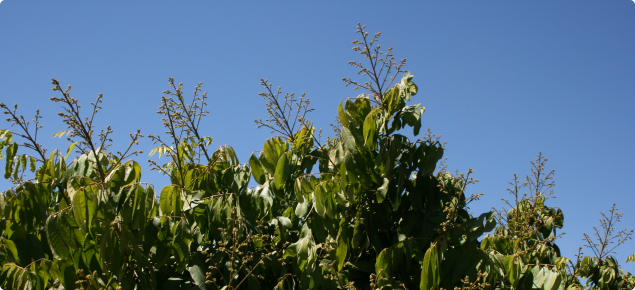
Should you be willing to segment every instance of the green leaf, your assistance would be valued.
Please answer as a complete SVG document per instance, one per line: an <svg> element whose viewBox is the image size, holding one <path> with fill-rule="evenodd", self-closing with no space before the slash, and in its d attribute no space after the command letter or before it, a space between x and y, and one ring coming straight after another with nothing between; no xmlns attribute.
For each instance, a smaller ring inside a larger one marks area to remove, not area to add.
<svg viewBox="0 0 635 290"><path fill-rule="evenodd" d="M313 140L313 136L315 129L314 127L307 127L305 126L298 132L294 136L292 146L292 150L300 152L305 152L311 149L314 144Z"/></svg>
<svg viewBox="0 0 635 290"><path fill-rule="evenodd" d="M279 216L275 219L278 220L279 224L288 229L292 227L292 224L290 219L284 216Z"/></svg>
<svg viewBox="0 0 635 290"><path fill-rule="evenodd" d="M67 150L67 152L64 158L66 160L74 148L79 142L80 141L76 142L75 142L70 145L69 146Z"/></svg>
<svg viewBox="0 0 635 290"><path fill-rule="evenodd" d="M365 142L366 147L371 150L374 150L377 144L377 140L376 136L377 132L376 123L376 117L379 111L379 107L367 115L364 122L363 130L363 134Z"/></svg>
<svg viewBox="0 0 635 290"><path fill-rule="evenodd" d="M360 167L356 167L355 161L352 153L348 152L346 152L344 157L343 160L340 171L340 174L345 173L347 181L349 182L354 186L359 183L359 179L355 169Z"/></svg>
<svg viewBox="0 0 635 290"><path fill-rule="evenodd" d="M509 281L514 287L517 287L519 282L528 266L525 266L520 258L513 255L509 255L505 257L505 269L507 273Z"/></svg>
<svg viewBox="0 0 635 290"><path fill-rule="evenodd" d="M531 272L533 276L533 288L543 289L544 281L545 283L547 267L542 267L542 268L538 265L537 265L533 267Z"/></svg>
<svg viewBox="0 0 635 290"><path fill-rule="evenodd" d="M286 259L288 257L296 257L295 262L298 267L302 271L313 268L317 257L316 252L316 245L313 238L311 231L305 222L301 231L300 238L297 242L290 245L285 249L283 257Z"/></svg>
<svg viewBox="0 0 635 290"><path fill-rule="evenodd" d="M294 181L294 186L293 190L295 194L296 198L299 203L303 203L305 202L305 198L306 192L304 192L302 185L303 180L307 179L303 176L300 177L296 178L295 183Z"/></svg>
<svg viewBox="0 0 635 290"><path fill-rule="evenodd" d="M341 123L344 128L348 128L350 124L347 117L342 105L342 103L341 101L338 108L338 112L339 118Z"/></svg>
<svg viewBox="0 0 635 290"><path fill-rule="evenodd" d="M433 144L429 145L422 145L419 151L421 156L419 156L420 160L418 166L421 175L425 175L432 174L436 167L437 162L443 157L444 150L443 147L438 144Z"/></svg>
<svg viewBox="0 0 635 290"><path fill-rule="evenodd" d="M408 72L403 75L402 82L404 85L409 91L409 95L413 96L417 94L418 90L418 89L417 85L413 82L412 83L412 78L415 77ZM408 98L408 101L410 101L410 98Z"/></svg>
<svg viewBox="0 0 635 290"><path fill-rule="evenodd" d="M275 172L275 167L277 164L270 163L265 154L264 153L260 153L258 157L258 159L263 168L264 171L270 175L273 175Z"/></svg>
<svg viewBox="0 0 635 290"><path fill-rule="evenodd" d="M1 219L6 216L3 214L5 213L5 209L7 205L7 203L5 199L5 194L0 194L0 219ZM7 212L11 211L10 210L10 208L7 208Z"/></svg>
<svg viewBox="0 0 635 290"><path fill-rule="evenodd" d="M347 224L346 219L342 219L340 223L340 227L337 239L337 247L336 251L337 263L337 268L340 272L344 264L345 264L348 251L350 244L350 236Z"/></svg>
<svg viewBox="0 0 635 290"><path fill-rule="evenodd" d="M420 289L424 290L437 289L439 285L440 281L440 265L438 253L436 246L432 246L426 251L423 262L421 276Z"/></svg>
<svg viewBox="0 0 635 290"><path fill-rule="evenodd" d="M133 185L134 191L131 190L130 194L126 198L130 200L124 204L130 205L130 212L128 217L132 230L139 230L144 228L145 226L147 212L145 207L146 205L146 192L141 185ZM124 219L124 223L128 223L128 221Z"/></svg>
<svg viewBox="0 0 635 290"><path fill-rule="evenodd" d="M0 149L5 145L10 144L10 143L12 139L12 133L7 129L0 129Z"/></svg>
<svg viewBox="0 0 635 290"><path fill-rule="evenodd" d="M203 290L207 289L206 284L206 274L205 272L207 267L206 267L204 262L204 258L201 258L198 254L193 256L191 260L192 262L188 268L188 272L194 281L199 287L199 289Z"/></svg>
<svg viewBox="0 0 635 290"><path fill-rule="evenodd" d="M94 219L97 212L98 203L97 200L97 194L99 189L94 185L90 185L79 189L73 197L72 203L73 207L73 214L75 219L77 223L80 228L85 233L90 231L92 223Z"/></svg>
<svg viewBox="0 0 635 290"><path fill-rule="evenodd" d="M352 153L356 153L358 152L358 148L355 142L355 139L351 132L348 128L344 127L343 127L341 131L341 138L344 148Z"/></svg>
<svg viewBox="0 0 635 290"><path fill-rule="evenodd" d="M325 201L328 197L326 191L325 193L324 187L320 184L314 187L314 192L315 200L314 205L316 209L316 212L322 217L324 217L326 212Z"/></svg>
<svg viewBox="0 0 635 290"><path fill-rule="evenodd" d="M20 155L18 155L14 157L14 161L12 174L11 174L13 179L16 180L18 179L18 174L21 163L23 166L22 157L21 159Z"/></svg>
<svg viewBox="0 0 635 290"><path fill-rule="evenodd" d="M19 254L17 248L15 244L12 240L7 239L3 239L2 242L3 245L4 243L4 247L12 254L12 259L9 259L10 262L20 263Z"/></svg>
<svg viewBox="0 0 635 290"><path fill-rule="evenodd" d="M365 115L363 117L362 114L363 114L361 108L363 106L357 106L362 104L358 102L359 98L357 98L354 102L350 100L350 99L345 102L345 107L346 111L345 112L349 118L349 122L353 123L355 127L357 127L363 123Z"/></svg>
<svg viewBox="0 0 635 290"><path fill-rule="evenodd" d="M276 189L280 189L283 188L290 176L291 172L291 164L289 154L293 154L291 152L287 152L282 154L278 160L274 177L274 181Z"/></svg>
<svg viewBox="0 0 635 290"><path fill-rule="evenodd" d="M351 242L351 246L354 248L358 248L360 245L363 239L366 238L365 227L362 220L362 211L358 211L357 214L353 232L353 234Z"/></svg>
<svg viewBox="0 0 635 290"><path fill-rule="evenodd" d="M421 126L421 115L425 112L425 108L419 104L415 105L409 106L404 107L401 111L397 113L399 117L403 121L401 125L402 126L408 125L414 128L413 131L414 135L417 136L420 130Z"/></svg>
<svg viewBox="0 0 635 290"><path fill-rule="evenodd" d="M83 187L82 189L78 190L73 197L72 202L73 207L72 208L77 223L82 230L82 231L87 232L88 209L87 202L86 193Z"/></svg>
<svg viewBox="0 0 635 290"><path fill-rule="evenodd" d="M278 163L278 159L282 153L286 151L286 145L281 138L271 138L266 141L264 145L264 154L269 163L275 165Z"/></svg>
<svg viewBox="0 0 635 290"><path fill-rule="evenodd" d="M392 258L391 260L392 252L392 247L388 247L390 248L383 249L379 254L375 263L375 271L377 274L377 286L381 288L383 286L390 283L392 277L393 267Z"/></svg>
<svg viewBox="0 0 635 290"><path fill-rule="evenodd" d="M159 200L159 204L161 211L161 215L171 215L180 216L183 204L180 193L180 189L172 185L168 185L163 188L161 192Z"/></svg>
<svg viewBox="0 0 635 290"><path fill-rule="evenodd" d="M295 212L296 216L301 218L305 216L308 212L309 206L308 202L304 202L302 203L298 203L296 207Z"/></svg>
<svg viewBox="0 0 635 290"><path fill-rule="evenodd" d="M546 273L543 288L541 289L546 290L554 290L559 289L563 287L562 278L559 274L560 273L552 271L547 269Z"/></svg>
<svg viewBox="0 0 635 290"><path fill-rule="evenodd" d="M332 219L337 219L337 213L338 215L337 209L336 200L335 202L336 197L340 191L339 187L339 183L332 180L323 183L324 195L325 198L323 199L325 207L325 211L326 215Z"/></svg>
<svg viewBox="0 0 635 290"><path fill-rule="evenodd" d="M388 189L389 181L387 178L383 178L383 182L381 186L377 189L377 201L378 203L382 203L385 200Z"/></svg>
<svg viewBox="0 0 635 290"><path fill-rule="evenodd" d="M260 162L253 152L249 159L249 163L251 170L252 175L256 181L257 182L262 185L266 182L266 178L264 170Z"/></svg>
<svg viewBox="0 0 635 290"><path fill-rule="evenodd" d="M23 172L24 170L25 172L26 168L28 161L28 157L30 157L26 154L22 154L24 155L21 155L21 160L20 160L21 162Z"/></svg>
<svg viewBox="0 0 635 290"><path fill-rule="evenodd" d="M30 168L29 168L31 172L35 172L36 168L36 161L34 157L30 156L29 157L29 162Z"/></svg>
<svg viewBox="0 0 635 290"><path fill-rule="evenodd" d="M72 240L70 236L59 222L59 215L52 215L47 219L46 228L46 232L48 241L52 251L55 256L60 259L65 260L70 259L71 249L76 249L75 243Z"/></svg>
<svg viewBox="0 0 635 290"><path fill-rule="evenodd" d="M7 179L11 176L13 169L14 158L16 154L18 149L18 145L17 143L13 143L13 144L8 145L5 152L6 156L6 161L5 172L4 176L6 180Z"/></svg>
<svg viewBox="0 0 635 290"><path fill-rule="evenodd" d="M190 253L189 249L192 239L191 230L187 219L184 218L174 225L176 229L173 229L174 234L174 254L177 261L177 270L180 274L184 271L188 263L190 257Z"/></svg>

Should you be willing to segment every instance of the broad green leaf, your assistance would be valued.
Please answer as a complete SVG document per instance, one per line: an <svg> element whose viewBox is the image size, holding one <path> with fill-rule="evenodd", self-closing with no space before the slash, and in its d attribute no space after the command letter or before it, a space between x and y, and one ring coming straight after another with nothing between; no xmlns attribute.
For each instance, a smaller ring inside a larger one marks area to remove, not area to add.
<svg viewBox="0 0 635 290"><path fill-rule="evenodd" d="M404 86L409 90L409 95L412 96L416 95L418 91L418 89L417 85L413 82L412 83L412 78L415 77L408 72L404 74L402 79L401 81ZM410 101L410 100L409 96L407 100Z"/></svg>
<svg viewBox="0 0 635 290"><path fill-rule="evenodd" d="M6 162L4 178L7 179L11 176L13 169L14 158L17 152L18 148L18 144L16 143L12 143L6 147L5 153L6 155Z"/></svg>
<svg viewBox="0 0 635 290"><path fill-rule="evenodd" d="M383 178L383 182L381 186L377 189L377 201L378 203L382 203L385 200L388 189L389 184L389 180L387 178Z"/></svg>
<svg viewBox="0 0 635 290"><path fill-rule="evenodd" d="M533 288L543 289L543 286L546 279L547 275L546 276L547 267L541 267L537 265L532 268L533 282Z"/></svg>
<svg viewBox="0 0 635 290"><path fill-rule="evenodd" d="M274 165L278 164L278 158L280 158L280 155L286 151L286 145L282 139L278 138L270 138L265 142L264 147L264 155L268 162Z"/></svg>
<svg viewBox="0 0 635 290"><path fill-rule="evenodd" d="M262 185L266 182L266 178L264 170L258 159L255 155L253 152L249 159L249 163L251 170L253 176L256 181L257 182Z"/></svg>
<svg viewBox="0 0 635 290"><path fill-rule="evenodd" d="M183 218L174 225L175 229L171 230L175 233L174 236L174 254L177 261L177 270L180 274L184 271L188 263L190 256L190 252L189 250L191 242L192 237L190 227L187 219Z"/></svg>
<svg viewBox="0 0 635 290"><path fill-rule="evenodd" d="M439 285L440 281L440 263L438 253L436 246L432 246L426 251L422 265L422 270L420 284L420 289L424 290L437 289Z"/></svg>
<svg viewBox="0 0 635 290"><path fill-rule="evenodd" d="M523 275L527 267L523 263L520 257L517 257L513 255L509 255L505 257L505 269L507 273L509 281L514 287L517 287L519 282Z"/></svg>
<svg viewBox="0 0 635 290"><path fill-rule="evenodd" d="M340 134L342 142L344 148L352 153L356 153L358 152L358 148L356 142L355 144L355 139L349 129L345 127L343 127Z"/></svg>
<svg viewBox="0 0 635 290"><path fill-rule="evenodd" d="M361 109L357 106L361 104L360 103L356 101L359 99L352 101L350 99L345 102L346 115L349 117L349 122L353 123L355 127L359 126L363 123L365 115L363 117L362 114L363 114Z"/></svg>
<svg viewBox="0 0 635 290"><path fill-rule="evenodd" d="M366 147L371 150L374 150L377 144L376 139L377 130L376 125L376 117L379 111L379 107L367 115L364 122L363 133Z"/></svg>
<svg viewBox="0 0 635 290"><path fill-rule="evenodd" d="M426 108L417 103L417 105L407 106L402 109L398 114L402 121L401 127L407 125L413 127L413 132L416 137L420 131L421 125L421 117Z"/></svg>
<svg viewBox="0 0 635 290"><path fill-rule="evenodd" d="M18 252L17 248L15 244L12 240L8 239L3 239L1 242L8 252L12 254L11 260L10 258L9 261L11 262L20 263L19 255Z"/></svg>
<svg viewBox="0 0 635 290"><path fill-rule="evenodd" d="M330 181L323 183L324 195L325 198L323 199L325 208L326 215L332 219L337 219L337 210L335 202L336 196L340 192L339 187L339 183L330 180Z"/></svg>
<svg viewBox="0 0 635 290"><path fill-rule="evenodd" d="M327 198L328 198L323 186L322 185L318 185L314 187L314 195L315 199L314 204L317 213L322 217L324 217L326 212L325 203Z"/></svg>
<svg viewBox="0 0 635 290"><path fill-rule="evenodd" d="M393 271L394 266L392 262L392 248L390 247L382 250L377 257L375 264L375 271L377 274L378 279L377 284L378 287L381 287L387 284L389 284L392 277Z"/></svg>
<svg viewBox="0 0 635 290"><path fill-rule="evenodd" d="M547 290L555 290L559 289L563 287L562 282L562 277L558 274L560 273L549 270L546 270L545 273L546 278L545 276L544 284L542 289Z"/></svg>
<svg viewBox="0 0 635 290"><path fill-rule="evenodd" d="M71 254L71 249L75 249L76 247L70 236L59 222L59 215L52 215L47 219L46 228L46 232L48 241L52 251L54 255L60 259L65 260L69 259Z"/></svg>
<svg viewBox="0 0 635 290"><path fill-rule="evenodd" d="M24 172L26 169L26 168L28 161L28 157L30 157L26 154L22 154L20 158L22 169Z"/></svg>
<svg viewBox="0 0 635 290"><path fill-rule="evenodd" d="M355 186L359 183L359 179L355 169L357 168L355 162L353 155L351 152L346 152L341 166L343 170L341 168L340 172L345 172L347 181L349 181L351 185Z"/></svg>
<svg viewBox="0 0 635 290"><path fill-rule="evenodd" d="M141 250L135 241L135 239L132 232L129 230L127 226L122 226L121 228L121 232L122 236L126 236L126 240L130 241L130 247L132 248L136 261L139 265L143 267L150 268L152 267L148 259Z"/></svg>
<svg viewBox="0 0 635 290"><path fill-rule="evenodd" d="M300 203L304 203L305 201L305 193L302 184L303 180L307 179L303 176L300 177L296 178L296 179L294 183L294 190L293 188L297 201Z"/></svg>
<svg viewBox="0 0 635 290"><path fill-rule="evenodd" d="M347 117L342 105L342 102L340 102L338 109L338 115L343 127L348 128L350 124Z"/></svg>
<svg viewBox="0 0 635 290"><path fill-rule="evenodd" d="M261 152L258 157L258 159L263 167L263 169L267 174L272 176L275 172L275 168L277 164L274 164L270 163L263 152Z"/></svg>
<svg viewBox="0 0 635 290"><path fill-rule="evenodd" d="M357 214L351 242L351 246L354 248L358 248L365 237L365 228L363 223L362 222L362 211L358 211Z"/></svg>
<svg viewBox="0 0 635 290"><path fill-rule="evenodd" d="M290 176L291 172L291 159L289 155L293 153L287 152L282 154L278 160L274 177L274 182L277 189L283 188Z"/></svg>
<svg viewBox="0 0 635 290"><path fill-rule="evenodd" d="M146 203L147 205L146 196L146 192L141 185L134 185L134 191L129 194L128 197L131 201L131 213L129 217L131 224L131 230L139 230L144 229L147 217Z"/></svg>
<svg viewBox="0 0 635 290"><path fill-rule="evenodd" d="M10 130L4 129L0 129L0 149L5 145L10 144L10 143L12 139L12 132L11 134Z"/></svg>
<svg viewBox="0 0 635 290"><path fill-rule="evenodd" d="M284 216L279 216L275 218L278 220L279 224L288 229L292 227L292 224L290 219Z"/></svg>
<svg viewBox="0 0 635 290"><path fill-rule="evenodd" d="M337 268L340 272L344 264L345 264L348 251L350 244L350 240L351 240L347 224L346 219L342 219L340 223L340 228L337 239L337 247L336 252L337 264Z"/></svg>
<svg viewBox="0 0 635 290"><path fill-rule="evenodd" d="M77 223L84 232L88 232L87 222L88 224L88 209L86 193L83 187L75 193L72 199L73 210L75 219Z"/></svg>
<svg viewBox="0 0 635 290"><path fill-rule="evenodd" d="M308 213L309 205L307 202L302 202L304 203L298 203L296 207L295 212L296 216L301 217L299 218L306 217L304 216Z"/></svg>
<svg viewBox="0 0 635 290"><path fill-rule="evenodd" d="M192 261L188 267L188 271L195 283L199 286L198 288L202 290L207 289L206 284L206 272L207 268L204 262L205 258L199 256L201 255L197 254L192 257L191 261Z"/></svg>
<svg viewBox="0 0 635 290"><path fill-rule="evenodd" d="M180 216L183 204L183 202L181 199L180 189L172 185L168 185L163 188L161 192L159 200L159 204L161 211L162 215L173 215Z"/></svg>
<svg viewBox="0 0 635 290"><path fill-rule="evenodd" d="M419 170L421 175L425 175L432 174L436 167L437 162L443 157L444 150L443 147L437 144L432 144L430 145L422 145L420 152Z"/></svg>
<svg viewBox="0 0 635 290"><path fill-rule="evenodd" d="M20 165L24 165L24 162L22 162L22 159L20 155L18 155L14 157L14 159L13 170L11 174L13 180L18 180L18 175L20 167Z"/></svg>
<svg viewBox="0 0 635 290"><path fill-rule="evenodd" d="M313 139L313 134L316 128L312 127L304 127L298 132L294 136L292 146L292 150L300 152L306 152L312 148L314 144Z"/></svg>
<svg viewBox="0 0 635 290"><path fill-rule="evenodd" d="M312 269L315 263L317 257L316 250L316 245L313 238L311 231L306 223L305 223L301 231L300 238L297 242L290 245L285 249L283 257L285 258L290 257L295 257L295 262L298 267L303 271L306 269Z"/></svg>
<svg viewBox="0 0 635 290"><path fill-rule="evenodd" d="M30 156L29 157L29 162L30 168L29 168L31 172L35 172L36 168L36 161L34 157Z"/></svg>

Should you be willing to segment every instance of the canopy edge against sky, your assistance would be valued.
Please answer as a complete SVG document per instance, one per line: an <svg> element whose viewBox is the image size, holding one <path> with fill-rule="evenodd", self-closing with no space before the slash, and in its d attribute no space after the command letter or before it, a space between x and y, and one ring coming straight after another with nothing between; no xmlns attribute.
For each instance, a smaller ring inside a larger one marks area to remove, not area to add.
<svg viewBox="0 0 635 290"><path fill-rule="evenodd" d="M87 106L100 93L104 94L103 111L97 115L98 126L113 125L117 150L127 144L127 135L139 128L145 135L164 132L156 110L169 77L174 77L189 93L200 80L210 97L210 113L202 125L204 133L214 138L214 145L232 144L244 163L252 151L260 149L271 132L254 127L253 119L267 118L258 79L265 78L285 91L307 94L316 110L309 117L329 136L339 100L360 93L344 86L341 77L355 76L356 70L347 65L348 60L362 60L351 49L357 22L365 23L369 32L383 31L381 42L384 47L393 46L396 58L408 58L407 68L421 90L412 103L422 103L426 108L422 124L448 142L446 153L450 171L474 169L481 182L468 188L468 192L485 192L485 197L470 206L476 214L502 205L500 198L510 198L505 189L515 172L522 176L529 173L529 162L540 152L549 157L548 168L556 170L556 197L547 204L564 209L566 235L558 242L565 256L571 257L582 243L582 234L599 225L600 211L606 212L614 202L625 215L619 227L635 228L632 176L634 131L635 63L635 4L631 1L452 1L368 2L363 5L350 2L217 2L119 1L101 2L5 0L0 5L0 103L20 103L19 112L30 117L38 107L46 119L40 140L49 148L66 149L66 140L48 138L65 128L56 113L61 109L48 100L52 95L50 79L73 85L72 95ZM634 240L618 248L618 260L628 271L635 272L635 265L623 263L626 256L635 253ZM141 179L162 188L168 179L146 169ZM148 153L153 146L146 138L139 147ZM7 189L11 184L1 179L0 186ZM142 164L148 156L137 157Z"/></svg>

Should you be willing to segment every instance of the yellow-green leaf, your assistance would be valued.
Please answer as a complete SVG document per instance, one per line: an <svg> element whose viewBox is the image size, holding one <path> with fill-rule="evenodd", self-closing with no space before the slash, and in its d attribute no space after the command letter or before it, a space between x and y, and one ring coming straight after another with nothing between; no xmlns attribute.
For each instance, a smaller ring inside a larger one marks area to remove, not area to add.
<svg viewBox="0 0 635 290"><path fill-rule="evenodd" d="M440 266L438 252L436 246L432 246L426 251L423 262L421 276L420 289L425 290L437 289L439 285L440 281Z"/></svg>
<svg viewBox="0 0 635 290"><path fill-rule="evenodd" d="M377 140L376 135L377 131L376 124L376 117L379 110L375 109L368 114L365 119L363 129L363 133L366 147L373 151L376 146Z"/></svg>

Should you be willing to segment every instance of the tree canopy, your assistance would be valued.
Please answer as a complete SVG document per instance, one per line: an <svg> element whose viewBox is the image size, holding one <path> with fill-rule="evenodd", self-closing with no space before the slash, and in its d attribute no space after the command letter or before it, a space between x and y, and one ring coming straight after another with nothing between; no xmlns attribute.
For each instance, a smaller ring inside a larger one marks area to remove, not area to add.
<svg viewBox="0 0 635 290"><path fill-rule="evenodd" d="M144 136L137 130L125 152L109 152L111 127L100 130L92 125L103 98L99 95L87 116L82 115L80 102L55 79L53 89L58 96L50 99L63 105L64 111L59 114L69 129L55 135L67 137L71 143L66 151L53 150L49 153L38 141L39 113L30 122L6 105L0 104L14 130L0 130L0 151L5 162L4 177L15 184L0 195L0 254L2 287L8 289L585 289L633 289L635 278L621 269L612 254L615 248L629 239L632 232L614 230L622 215L613 207L593 236L584 236L592 256L563 257L556 242L565 220L561 209L546 204L553 195L553 172L546 169L546 158L540 154L531 165L531 173L525 180L514 175L506 208L478 214L471 213L468 206L481 195L466 195L466 188L475 181L471 172L451 174L441 163L445 153L444 144L429 131L421 136L423 105L413 103L419 91L412 75L402 69L406 60L396 61L390 49L382 52L378 34L371 36L359 25L360 40L352 42L364 61L352 63L368 81L344 80L347 84L366 93L342 100L338 107L334 137L323 140L311 123L309 99L277 91L267 80L262 80L269 118L255 123L279 134L264 141L263 147L242 164L229 144L213 149L213 138L200 135L201 119L206 115L207 96L198 84L191 99L185 96L181 85L171 79L158 108L166 133ZM151 152L150 170L162 171L171 184L159 189L141 180L142 166L133 159L143 153L133 148L145 136L157 145ZM68 159L74 150L78 157Z"/></svg>

